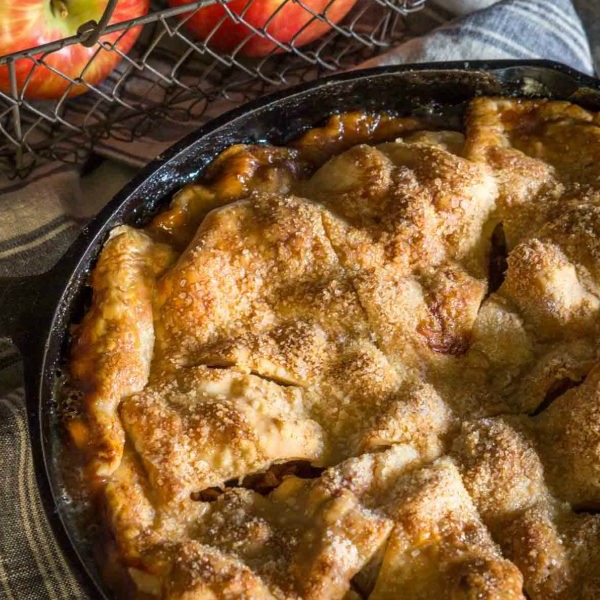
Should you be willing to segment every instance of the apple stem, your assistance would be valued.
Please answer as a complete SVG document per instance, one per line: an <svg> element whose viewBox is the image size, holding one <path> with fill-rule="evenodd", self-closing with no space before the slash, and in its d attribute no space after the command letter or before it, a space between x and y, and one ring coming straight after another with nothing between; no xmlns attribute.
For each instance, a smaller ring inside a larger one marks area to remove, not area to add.
<svg viewBox="0 0 600 600"><path fill-rule="evenodd" d="M66 18L69 13L67 4L65 0L51 0L51 7L53 14L57 15L61 18Z"/></svg>

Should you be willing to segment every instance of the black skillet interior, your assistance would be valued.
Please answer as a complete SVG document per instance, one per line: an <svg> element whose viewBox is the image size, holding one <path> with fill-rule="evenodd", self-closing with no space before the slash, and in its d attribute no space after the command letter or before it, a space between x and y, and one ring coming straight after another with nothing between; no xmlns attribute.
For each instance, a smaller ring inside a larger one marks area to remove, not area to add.
<svg viewBox="0 0 600 600"><path fill-rule="evenodd" d="M600 110L600 82L558 64L545 61L496 61L492 62L447 63L400 66L346 73L269 96L224 115L182 141L144 169L101 213L85 230L57 266L43 276L6 283L0 293L0 332L13 338L24 355L28 415L36 469L40 490L52 527L76 574L93 597L109 597L90 555L89 545L80 536L72 508L65 501L56 461L61 440L55 407L56 373L63 361L68 343L68 325L80 317L85 296L88 273L109 230L122 222L135 225L144 224L181 186L198 178L207 164L221 151L233 143L266 141L281 145L321 122L332 113L354 110L395 111L401 114L452 114L459 120L466 101L477 95L515 95L568 99L591 109Z"/></svg>

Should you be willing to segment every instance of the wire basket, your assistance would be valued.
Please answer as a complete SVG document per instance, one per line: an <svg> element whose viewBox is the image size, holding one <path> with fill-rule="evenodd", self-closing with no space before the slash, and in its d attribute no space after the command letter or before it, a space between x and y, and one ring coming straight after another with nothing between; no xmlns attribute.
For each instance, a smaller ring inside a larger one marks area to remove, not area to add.
<svg viewBox="0 0 600 600"><path fill-rule="evenodd" d="M359 0L341 22L335 23L329 19L330 9L340 0L333 0L320 12L315 11L310 0L284 0L259 28L248 17L252 4L263 0L246 0L242 9L231 10L227 0L202 0L166 9L164 3L152 2L148 14L142 17L108 25L117 0L109 0L106 11L99 23L89 22L80 27L76 36L0 57L0 68L8 69L11 90L0 93L0 173L10 178L26 176L36 165L51 159L76 164L85 161L92 149L104 155L127 154L127 147L159 125L181 134L234 106L272 90L352 67L398 43L406 34L405 15L423 8L426 0ZM83 44L94 48L94 53L78 77L68 76L50 59L55 51L75 44ZM296 4L307 13L304 26L288 42L274 36L270 25L288 3ZM37 69L48 69L65 80L65 88L60 97L49 100L30 100L28 92ZM190 31L189 23L207 6L220 3L225 9L224 14L202 41ZM89 84L85 75L103 52L119 53L121 62L101 84ZM245 24L247 36L232 49L217 50L214 43L227 23ZM249 57L246 50L251 40L269 41L271 48L265 56ZM311 43L302 45L302 31L327 24L327 31ZM130 52L123 52L119 43L136 27L142 30ZM19 86L14 67L25 63L29 72L27 80ZM84 85L87 92L73 99L69 95L75 87Z"/></svg>

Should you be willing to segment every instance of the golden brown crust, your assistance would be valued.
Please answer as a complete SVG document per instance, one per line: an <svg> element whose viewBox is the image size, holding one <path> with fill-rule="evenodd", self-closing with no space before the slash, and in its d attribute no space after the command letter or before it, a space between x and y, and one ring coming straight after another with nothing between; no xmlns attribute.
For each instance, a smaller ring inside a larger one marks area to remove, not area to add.
<svg viewBox="0 0 600 600"><path fill-rule="evenodd" d="M371 599L390 599L404 596L417 599L440 598L467 598L512 599L523 598L521 574L515 566L503 558L480 520L455 466L448 458L441 458L425 468L410 473L398 482L392 502L386 506L386 513L393 518L395 526L388 540L382 566Z"/></svg>
<svg viewBox="0 0 600 600"><path fill-rule="evenodd" d="M74 439L91 451L95 472L108 477L100 492L120 560L141 596L182 600L201 598L257 598L566 599L600 597L600 516L600 460L600 117L568 103L480 97L471 103L464 132L423 131L418 120L359 113L336 117L285 148L234 145L215 160L202 182L183 189L145 231L119 228L105 247L93 276L94 303L75 336L70 370L84 394L82 416L70 423Z"/></svg>
<svg viewBox="0 0 600 600"><path fill-rule="evenodd" d="M76 386L84 392L85 414L73 429L79 434L76 441L93 456L93 471L100 476L109 475L119 465L124 441L122 428L116 411L122 398L144 387L148 379L154 343L152 296L156 278L170 266L174 259L174 254L168 246L153 243L145 234L123 225L112 232L92 276L93 299L91 308L75 332L71 352L70 373Z"/></svg>
<svg viewBox="0 0 600 600"><path fill-rule="evenodd" d="M323 455L323 434L320 426L307 415L301 390L291 387L283 387L252 375L245 375L229 370L198 367L187 369L171 380L148 386L143 392L129 396L121 404L120 413L124 428L142 462L158 500L167 503L180 502L193 492L220 485L225 481L242 477L249 473L265 470L273 461L297 459L321 462Z"/></svg>
<svg viewBox="0 0 600 600"><path fill-rule="evenodd" d="M545 462L549 484L555 490L558 497L565 500L582 509L592 509L600 507L600 366L598 362L581 384L567 391L556 399L548 408L535 419L539 432L539 451Z"/></svg>

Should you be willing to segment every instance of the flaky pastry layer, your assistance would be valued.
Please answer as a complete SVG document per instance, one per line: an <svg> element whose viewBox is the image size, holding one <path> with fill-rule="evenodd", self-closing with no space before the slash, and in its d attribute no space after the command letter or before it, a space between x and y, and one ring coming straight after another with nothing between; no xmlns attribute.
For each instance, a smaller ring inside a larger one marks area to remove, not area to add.
<svg viewBox="0 0 600 600"><path fill-rule="evenodd" d="M469 106L464 131L430 131L416 119L360 114L337 116L285 148L233 145L215 160L200 183L184 188L144 231L122 226L111 233L92 276L93 304L74 334L69 373L83 394L81 413L67 424L77 445L85 452L120 560L139 596L186 600L210 598L567 599L600 597L600 371L598 332L600 304L600 117L568 102L478 97Z"/></svg>

